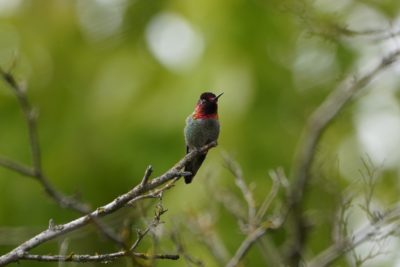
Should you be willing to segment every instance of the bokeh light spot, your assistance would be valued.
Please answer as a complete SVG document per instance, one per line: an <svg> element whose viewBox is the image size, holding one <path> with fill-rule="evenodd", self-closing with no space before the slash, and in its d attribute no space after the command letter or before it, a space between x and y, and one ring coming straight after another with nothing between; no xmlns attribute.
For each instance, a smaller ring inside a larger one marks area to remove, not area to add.
<svg viewBox="0 0 400 267"><path fill-rule="evenodd" d="M396 167L400 160L400 154L398 148L400 145L400 111L396 100L392 94L392 92L386 92L382 89L378 92L373 92L366 96L360 103L358 112L356 116L356 127L357 135L360 145L368 156L369 156L375 165L390 168Z"/></svg>
<svg viewBox="0 0 400 267"><path fill-rule="evenodd" d="M0 0L0 16L7 16L12 15L17 11L20 6L22 2L22 0Z"/></svg>
<svg viewBox="0 0 400 267"><path fill-rule="evenodd" d="M119 32L121 26L123 21L124 12L127 6L127 0L118 0L114 1L104 0L80 0L76 2L76 10L81 29L85 36L91 41L98 41L112 36Z"/></svg>
<svg viewBox="0 0 400 267"><path fill-rule="evenodd" d="M297 45L296 57L293 63L292 67L294 83L297 89L301 91L312 88L316 86L330 82L337 77L338 71L338 67L335 56L336 52L334 47L320 39L308 37L304 35L299 38Z"/></svg>
<svg viewBox="0 0 400 267"><path fill-rule="evenodd" d="M204 46L203 40L200 34L194 30L190 24L183 17L170 13L163 13L153 18L146 30L146 39L149 47L152 53L161 64L172 71L181 72L193 66L202 54Z"/></svg>

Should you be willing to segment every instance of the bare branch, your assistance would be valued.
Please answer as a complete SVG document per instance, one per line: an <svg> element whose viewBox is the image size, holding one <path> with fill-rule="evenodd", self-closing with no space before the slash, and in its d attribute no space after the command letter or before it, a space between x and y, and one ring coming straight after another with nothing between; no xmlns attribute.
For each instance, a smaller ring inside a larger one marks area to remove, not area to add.
<svg viewBox="0 0 400 267"><path fill-rule="evenodd" d="M215 222L213 219L213 215L209 212L205 212L202 214L195 214L195 216L189 218L189 221L184 222L185 226L188 226L191 232L195 233L199 239L205 246L221 266L227 262L229 258L229 254L227 249L224 243L218 233L215 229Z"/></svg>
<svg viewBox="0 0 400 267"><path fill-rule="evenodd" d="M29 167L3 157L0 157L0 166L20 174L24 176L31 177L31 178L35 176L33 169L32 169Z"/></svg>
<svg viewBox="0 0 400 267"><path fill-rule="evenodd" d="M247 234L247 235L237 250L235 254L229 261L226 266L229 267L237 266L256 241L257 241L266 233L268 229L275 229L281 226L283 221L282 218L277 218L273 222L272 220L262 221L270 205L275 198L279 190L281 184L287 186L286 178L282 169L279 169L275 172L270 171L270 175L273 181L273 185L270 191L267 195L257 213L256 212L255 203L252 192L249 189L243 178L243 174L238 164L226 155L224 157L226 166L235 177L236 179L236 184L240 189L245 200L247 201L248 211L247 225L241 230ZM239 223L243 222L238 216L233 209L234 215L239 219ZM231 206L228 210L232 210Z"/></svg>
<svg viewBox="0 0 400 267"><path fill-rule="evenodd" d="M233 175L235 178L235 182L237 186L241 191L245 200L246 200L248 208L248 222L249 226L250 226L254 225L255 221L256 213L256 205L251 191L248 187L243 177L243 173L238 163L236 162L226 154L225 153L224 158L225 164L228 169Z"/></svg>
<svg viewBox="0 0 400 267"><path fill-rule="evenodd" d="M234 256L230 260L227 264L226 267L234 267L238 265L240 261L246 254L254 243L261 237L266 233L267 229L266 227L259 227L247 236L245 240L241 243L240 247L237 250Z"/></svg>
<svg viewBox="0 0 400 267"><path fill-rule="evenodd" d="M31 168L25 166L21 164L4 158L0 158L0 165L23 175L36 179L44 189L47 195L51 197L58 205L64 208L69 208L82 214L86 214L90 212L90 208L87 204L83 203L72 197L67 196L60 192L51 184L49 179L45 176L42 167L42 162L37 127L37 113L29 102L25 88L18 84L14 77L11 73L7 72L0 68L0 74L4 80L14 93L17 99L23 114L27 128L31 153L33 167ZM121 247L125 248L124 242L107 226L95 218L90 218L93 223L105 237L109 239Z"/></svg>
<svg viewBox="0 0 400 267"><path fill-rule="evenodd" d="M43 262L78 262L76 263L95 262L108 263L123 257L132 255L135 257L148 260L149 259L159 259L178 260L180 257L176 254L159 254L151 255L144 253L133 252L133 253L122 251L112 253L96 255L77 255L72 253L69 255L42 255L26 254L22 256L19 260L27 260Z"/></svg>
<svg viewBox="0 0 400 267"><path fill-rule="evenodd" d="M152 228L154 228L160 224L160 221L161 217L167 210L163 208L163 207L160 202L157 206L156 210L155 215L152 221L147 227L144 231L138 230L137 232L137 236L138 236L136 240L133 244L130 249L130 251L134 251L142 240L149 232Z"/></svg>
<svg viewBox="0 0 400 267"><path fill-rule="evenodd" d="M176 172L176 178L171 180L162 187L156 190L150 192L146 194L143 194L133 199L127 203L127 206L133 206L137 201L148 198L153 198L161 199L163 193L167 190L173 187L175 183L179 178L183 176L190 175L190 172L186 172L182 171L183 172ZM143 186L142 184L141 182L141 186Z"/></svg>
<svg viewBox="0 0 400 267"><path fill-rule="evenodd" d="M229 190L210 188L210 190L214 190L215 191L213 195L218 203L222 204L225 209L234 217L236 218L239 224L244 224L248 218L248 212L244 207L241 202L241 201L234 193L229 191Z"/></svg>
<svg viewBox="0 0 400 267"><path fill-rule="evenodd" d="M72 197L68 197L56 189L50 182L43 172L41 162L41 155L38 134L37 135L36 118L37 116L29 101L24 88L18 84L13 75L0 68L0 74L3 79L15 94L21 109L22 110L27 127L33 165L32 169L21 164L4 158L0 158L0 165L6 168L26 176L34 178L41 184L45 191L56 203L62 207L72 209L82 214L87 214L91 221L99 230L104 236L112 241L122 248L127 249L126 245L113 230L91 215L89 206ZM151 165L146 170L140 186L144 187L146 184L152 172ZM158 195L161 196L162 192L172 186L171 184L158 192ZM177 169L174 177L178 177L181 175L188 175L185 173L179 173ZM143 196L140 198L151 197L149 196Z"/></svg>
<svg viewBox="0 0 400 267"><path fill-rule="evenodd" d="M32 107L27 97L25 92L26 90L19 85L12 74L6 72L0 67L0 74L4 80L13 91L17 99L24 116L28 131L31 153L32 160L34 171L38 177L42 171L41 160L41 155L38 137L36 123L36 118L37 116L35 111Z"/></svg>
<svg viewBox="0 0 400 267"><path fill-rule="evenodd" d="M203 153L216 146L216 142L212 142L198 150L196 150L188 154L183 158L169 170L160 176L151 180L146 184L142 186L140 184L136 186L128 192L119 196L109 203L103 206L98 208L87 215L78 218L62 225L58 225L52 229L45 230L20 245L8 253L0 257L0 266L3 266L9 263L17 261L33 248L48 241L82 227L86 225L94 219L106 216L122 208L131 200L172 180L183 174L178 171L183 168L187 162L191 161L195 157L202 153Z"/></svg>
<svg viewBox="0 0 400 267"><path fill-rule="evenodd" d="M380 174L380 168L374 166L370 158L366 156L366 159L362 158L362 162L364 169L359 171L363 183L364 199L364 204L360 204L359 206L367 215L369 220L378 220L377 215L373 209L372 210L372 205L374 194L376 187L377 183L377 179Z"/></svg>
<svg viewBox="0 0 400 267"><path fill-rule="evenodd" d="M379 221L373 222L357 231L355 234L343 239L339 242L337 242L323 251L311 260L307 265L309 267L319 267L328 266L331 264L345 253L356 247L361 244L370 239L377 236L386 236L399 228L400 224L400 206L397 206L384 213Z"/></svg>
<svg viewBox="0 0 400 267"><path fill-rule="evenodd" d="M240 199L231 191L227 189L218 187L212 182L216 179L212 179L210 173L206 177L204 185L206 192L209 192L212 197L226 209L233 217L237 219L239 224L244 224L248 217L248 212L243 206Z"/></svg>
<svg viewBox="0 0 400 267"><path fill-rule="evenodd" d="M273 182L273 183L272 187L270 191L266 196L257 213L256 220L258 222L262 220L269 208L272 202L275 198L279 190L281 183L282 177L284 177L284 174L282 169L278 169L277 171L270 171L269 174Z"/></svg>
<svg viewBox="0 0 400 267"><path fill-rule="evenodd" d="M318 143L322 135L333 120L356 93L363 89L370 81L387 68L397 61L400 54L400 49L382 59L380 64L371 71L352 83L351 79L332 92L326 99L313 113L309 118L301 139L299 145L295 159L292 174L293 181L289 201L288 214L292 213L294 222L294 232L292 246L289 253L290 263L291 266L298 266L300 261L303 248L307 238L307 224L303 215L303 204L304 198L303 196L310 178L310 169L315 156L315 151Z"/></svg>
<svg viewBox="0 0 400 267"><path fill-rule="evenodd" d="M349 194L345 194L345 195L341 197L340 204L336 212L335 213L335 217L334 219L335 223L333 224L332 233L332 238L334 242L340 242L346 237L348 233L347 228L349 220L348 210L352 205L353 196Z"/></svg>
<svg viewBox="0 0 400 267"><path fill-rule="evenodd" d="M172 242L176 245L178 254L183 256L182 257L186 260L188 266L192 265L191 264L202 267L205 266L203 262L200 260L195 258L188 253L186 248L181 238L180 231L175 227L171 233L171 238Z"/></svg>
<svg viewBox="0 0 400 267"><path fill-rule="evenodd" d="M32 107L28 99L25 88L18 84L14 77L11 73L6 72L0 67L0 74L2 78L14 93L17 99L24 117L25 123L27 127L33 167L31 169L19 163L3 158L0 161L0 165L23 175L34 178L41 184L47 194L59 205L65 208L69 208L84 214L89 212L89 208L86 204L82 203L71 197L66 196L60 192L50 183L48 178L43 173L41 161L41 154L37 129L37 125L36 121L37 117L36 111Z"/></svg>
<svg viewBox="0 0 400 267"><path fill-rule="evenodd" d="M146 170L143 178L141 182L141 186L143 186L147 184L148 180L151 175L153 171L152 167L153 166L149 165Z"/></svg>

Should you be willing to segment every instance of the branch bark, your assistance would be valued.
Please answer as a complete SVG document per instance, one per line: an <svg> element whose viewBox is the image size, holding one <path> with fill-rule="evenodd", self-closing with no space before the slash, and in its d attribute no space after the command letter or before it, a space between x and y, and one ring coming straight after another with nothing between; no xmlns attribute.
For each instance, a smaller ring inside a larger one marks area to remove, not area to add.
<svg viewBox="0 0 400 267"><path fill-rule="evenodd" d="M55 188L43 172L42 165L42 160L39 140L37 128L37 113L32 106L26 94L26 89L19 84L11 73L7 72L0 68L0 75L4 81L12 91L16 97L23 115L27 129L29 141L29 145L31 152L32 167L28 167L14 161L4 158L0 158L0 165L6 168L28 177L34 178L41 184L48 196L49 196L59 205L64 208L69 208L82 214L89 213L89 208L87 204L82 203L71 197L66 196Z"/></svg>
<svg viewBox="0 0 400 267"><path fill-rule="evenodd" d="M299 266L304 246L308 235L307 224L303 215L304 193L310 178L310 169L315 156L315 150L323 134L329 125L356 93L363 89L370 81L387 68L397 61L400 54L400 49L381 60L380 64L371 71L355 81L351 82L354 79L350 79L331 93L325 100L313 113L309 118L302 136L296 155L292 173L292 186L288 201L289 205L288 210L288 215L291 214L293 219L293 238L288 257L290 266Z"/></svg>
<svg viewBox="0 0 400 267"><path fill-rule="evenodd" d="M259 227L247 236L246 238L241 244L234 255L227 264L226 267L233 267L238 266L238 265L240 261L245 255L256 241L263 236L266 232L268 228L266 227Z"/></svg>
<svg viewBox="0 0 400 267"><path fill-rule="evenodd" d="M382 235L382 228L390 228L386 229L386 233L390 234L390 232L399 228L400 220L400 207L398 206L386 211L379 220L364 227L359 230L353 235L341 240L341 241L335 243L320 253L311 260L310 260L306 266L311 267L322 267L330 265L341 256L352 249L356 247L375 236Z"/></svg>
<svg viewBox="0 0 400 267"><path fill-rule="evenodd" d="M47 195L53 199L58 205L64 208L69 208L81 214L88 214L90 211L89 205L79 201L75 198L64 195L62 192L57 190L46 176L42 168L42 159L37 127L37 113L32 106L26 93L26 89L19 84L11 73L7 72L0 68L0 75L15 95L23 114L28 134L31 153L32 167L28 167L17 162L1 157L0 160L0 165L8 169L16 172L22 175L33 178L40 183ZM122 248L126 248L124 242L108 227L97 219L92 218L92 222L104 236L115 243Z"/></svg>
<svg viewBox="0 0 400 267"><path fill-rule="evenodd" d="M138 258L145 259L161 259L178 260L180 255L172 254L160 254L150 255L145 253L141 253L135 252L131 253L123 251L113 253L96 255L77 255L73 254L64 256L65 255L42 255L26 254L18 260L26 260L44 262L75 262L79 263L92 262L98 262L105 263L110 262L123 257L132 255Z"/></svg>
<svg viewBox="0 0 400 267"><path fill-rule="evenodd" d="M24 257L28 251L48 241L82 227L88 224L94 218L96 219L112 213L124 207L133 199L170 181L181 176L182 174L181 170L187 163L200 154L204 153L218 144L215 141L197 150L189 153L174 166L166 172L160 176L151 180L146 183L142 183L136 186L128 192L117 197L107 204L98 208L90 213L67 223L55 226L43 231L20 245L8 253L0 257L0 267L9 264L7 263L15 262Z"/></svg>

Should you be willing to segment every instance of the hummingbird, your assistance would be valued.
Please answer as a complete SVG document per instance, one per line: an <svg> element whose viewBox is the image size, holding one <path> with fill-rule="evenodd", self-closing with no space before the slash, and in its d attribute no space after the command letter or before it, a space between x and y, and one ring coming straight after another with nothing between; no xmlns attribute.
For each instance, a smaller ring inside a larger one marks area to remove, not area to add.
<svg viewBox="0 0 400 267"><path fill-rule="evenodd" d="M186 152L187 154L208 144L218 139L220 128L218 117L218 100L222 93L217 96L210 92L203 92L200 96L193 113L187 117L184 132L186 147ZM184 177L186 184L192 183L191 182L206 157L206 153L199 155L191 161L185 165L185 170L192 174Z"/></svg>

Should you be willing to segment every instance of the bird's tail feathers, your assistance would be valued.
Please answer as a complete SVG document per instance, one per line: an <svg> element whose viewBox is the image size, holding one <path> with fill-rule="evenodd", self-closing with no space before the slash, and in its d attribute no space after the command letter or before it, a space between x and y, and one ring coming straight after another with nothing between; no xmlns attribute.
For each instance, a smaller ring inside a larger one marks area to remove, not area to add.
<svg viewBox="0 0 400 267"><path fill-rule="evenodd" d="M187 176L184 177L185 183L187 184L191 183L193 179L206 157L206 154L203 154L198 156L188 163L185 166L184 170L191 173L191 175Z"/></svg>

